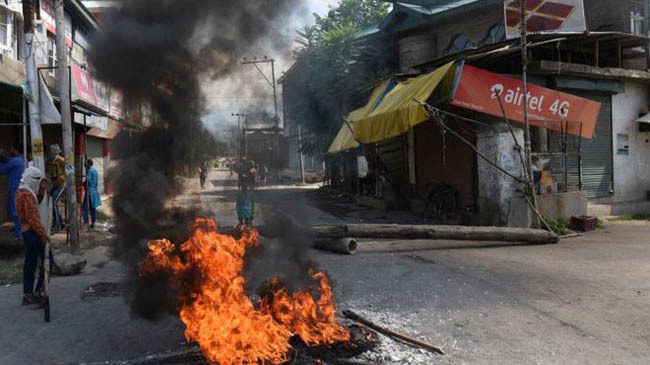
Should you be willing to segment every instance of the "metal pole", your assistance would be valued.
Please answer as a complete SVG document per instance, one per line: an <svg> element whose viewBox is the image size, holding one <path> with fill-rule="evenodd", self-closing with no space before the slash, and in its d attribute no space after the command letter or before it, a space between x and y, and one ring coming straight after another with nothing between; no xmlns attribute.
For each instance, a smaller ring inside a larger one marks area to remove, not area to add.
<svg viewBox="0 0 650 365"><path fill-rule="evenodd" d="M304 165L302 147L301 128L300 124L299 126L298 124L298 138L299 140L300 166L301 180L304 185L305 182L304 169Z"/></svg>
<svg viewBox="0 0 650 365"><path fill-rule="evenodd" d="M274 70L274 59L271 59L272 80L273 93L274 97L275 120L276 126L276 130L279 130L279 121L278 106L277 99L276 82Z"/></svg>
<svg viewBox="0 0 650 365"><path fill-rule="evenodd" d="M532 168L532 156L530 132L529 118L528 115L529 99L527 81L528 55L527 38L527 15L526 11L527 7L527 1L525 0L520 1L521 23L521 52L522 74L524 101L524 110L523 108L525 125L524 136L524 143L526 162L527 166L526 166L528 178L529 192L534 210L537 209L537 201L534 186L534 178ZM539 225L539 220L538 220L537 224Z"/></svg>
<svg viewBox="0 0 650 365"><path fill-rule="evenodd" d="M58 69L57 71L58 87L62 120L63 147L64 151L66 176L66 198L69 205L69 221L68 227L70 234L70 243L72 254L78 254L80 250L79 241L79 234L77 220L76 187L76 181L74 161L74 151L70 93L70 75L66 73L69 72L66 39L64 8L64 0L56 0L55 14L56 22L56 42Z"/></svg>
<svg viewBox="0 0 650 365"><path fill-rule="evenodd" d="M86 205L87 212L90 217L87 218L92 219L90 215L90 208L89 187L87 177L88 156L87 147L87 137L88 139L87 130L87 115L85 114L83 115L84 121L84 152L83 159L82 174L82 178L85 177ZM87 231L90 231L90 225L93 222L89 222L87 227ZM83 174L85 170L85 175Z"/></svg>
<svg viewBox="0 0 650 365"><path fill-rule="evenodd" d="M23 126L22 124L23 130L23 151L25 167L26 169L28 165L27 150L27 101L23 96L23 112L22 116Z"/></svg>
<svg viewBox="0 0 650 365"><path fill-rule="evenodd" d="M248 128L247 125L247 115L245 115L244 118L244 130L245 148L245 157L249 158L248 157L248 148L247 133L246 133Z"/></svg>

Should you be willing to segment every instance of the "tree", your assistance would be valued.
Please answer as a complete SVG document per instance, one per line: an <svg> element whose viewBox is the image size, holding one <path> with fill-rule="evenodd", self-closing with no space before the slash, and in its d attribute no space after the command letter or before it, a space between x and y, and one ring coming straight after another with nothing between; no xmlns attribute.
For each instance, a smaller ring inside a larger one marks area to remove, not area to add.
<svg viewBox="0 0 650 365"><path fill-rule="evenodd" d="M360 43L355 40L361 30L380 21L386 15L390 5L382 0L342 0L337 7L331 9L327 17L321 17L314 13L315 24L298 30L298 40L299 48L295 51L296 62L307 68L307 79L300 83L299 100L291 100L290 113L303 128L303 152L313 155L322 154L327 148L340 127L345 109L344 105L349 96L360 88L373 83L390 72L393 67L391 47Z"/></svg>

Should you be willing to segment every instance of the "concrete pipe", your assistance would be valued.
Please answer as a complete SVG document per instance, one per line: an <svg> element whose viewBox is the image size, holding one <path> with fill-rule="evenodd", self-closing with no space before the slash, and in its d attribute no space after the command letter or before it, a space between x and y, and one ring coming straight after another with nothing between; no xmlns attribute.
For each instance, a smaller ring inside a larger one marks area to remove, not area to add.
<svg viewBox="0 0 650 365"><path fill-rule="evenodd" d="M334 252L352 255L357 251L357 240L353 238L340 238L338 239L316 239L314 242L314 247L320 249L329 251Z"/></svg>

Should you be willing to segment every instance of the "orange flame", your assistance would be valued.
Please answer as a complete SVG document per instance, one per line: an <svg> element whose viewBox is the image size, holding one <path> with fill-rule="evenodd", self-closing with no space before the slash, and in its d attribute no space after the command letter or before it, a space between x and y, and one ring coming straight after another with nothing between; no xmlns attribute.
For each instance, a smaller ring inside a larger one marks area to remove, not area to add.
<svg viewBox="0 0 650 365"><path fill-rule="evenodd" d="M270 283L272 294L258 301L255 305L246 294L244 287L246 280L243 275L244 259L247 249L259 245L258 234L255 230L244 232L240 240L219 233L217 223L214 219L198 218L191 224L191 238L180 246L180 252L166 239L148 242L149 253L140 263L140 275L149 275L161 270L173 273L171 284L181 293L180 319L186 324L185 335L188 341L197 341L208 360L224 365L266 363L279 364L289 361L288 352L290 348L289 339L296 334L309 346L332 344L351 340L348 331L335 320L336 313L331 286L325 273L309 271L309 275L319 284L312 288L320 292L320 297L315 299L308 288L290 295L282 288L280 279L274 277ZM199 274L199 289L184 287L182 278Z"/></svg>

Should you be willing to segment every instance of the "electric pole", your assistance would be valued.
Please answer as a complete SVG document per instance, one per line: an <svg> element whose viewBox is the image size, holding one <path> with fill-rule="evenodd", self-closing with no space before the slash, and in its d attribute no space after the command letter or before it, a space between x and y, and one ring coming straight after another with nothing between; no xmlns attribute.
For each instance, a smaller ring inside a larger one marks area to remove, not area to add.
<svg viewBox="0 0 650 365"><path fill-rule="evenodd" d="M274 65L275 60L264 55L263 58L259 59L255 57L251 60L247 60L247 58L243 58L242 64L252 64L266 81L267 81L272 88L273 92L274 104L274 113L275 111L274 119L276 139L276 144L277 148L274 148L274 157L279 158L280 141L279 114L278 110L277 93ZM271 63L271 80L265 75L259 67L258 64L262 63Z"/></svg>
<svg viewBox="0 0 650 365"><path fill-rule="evenodd" d="M274 64L275 60L273 58L269 59L266 55L262 58L258 60L256 56L251 60L247 60L247 58L243 58L242 64L250 64L254 65L257 70L273 89L274 105L275 114L274 117L274 121L277 129L279 132L279 118L277 98L277 92L275 75L274 70ZM261 63L271 63L271 80L266 76L258 66Z"/></svg>
<svg viewBox="0 0 650 365"><path fill-rule="evenodd" d="M537 210L537 203L536 194L534 186L534 179L532 167L532 155L530 131L529 118L528 114L529 102L527 79L528 57L527 34L527 0L521 0L520 5L521 19L520 23L521 29L521 52L522 74L524 101L524 110L523 108L525 126L524 135L524 143L526 163L525 167L526 171L529 192L533 209ZM536 218L538 224L539 226L539 218Z"/></svg>
<svg viewBox="0 0 650 365"><path fill-rule="evenodd" d="M22 5L24 24L24 61L26 68L26 81L28 86L27 99L27 108L22 109L29 114L29 118L31 142L33 161L34 166L40 170L44 177L46 174L45 169L44 148L41 124L40 97L40 80L36 65L34 44L35 40L34 29L34 0L23 0ZM47 233L49 234L50 226L51 210L48 199L44 199L39 205L39 215ZM27 141L25 137L23 143L26 145Z"/></svg>
<svg viewBox="0 0 650 365"><path fill-rule="evenodd" d="M68 206L69 217L68 218L68 226L71 250L73 254L78 254L80 249L79 244L79 235L77 213L74 157L73 133L72 129L70 95L70 80L68 63L64 9L64 0L56 0L55 4L56 36L57 70L57 88L60 99L60 108L62 120L62 126L63 148L65 161L66 181L66 202Z"/></svg>
<svg viewBox="0 0 650 365"><path fill-rule="evenodd" d="M238 157L241 158L241 135L245 135L245 130L242 131L241 126L241 122L240 118L242 117L246 117L246 114L240 113L231 113L231 116L236 116L238 121L237 133L238 137L237 136L238 146Z"/></svg>

